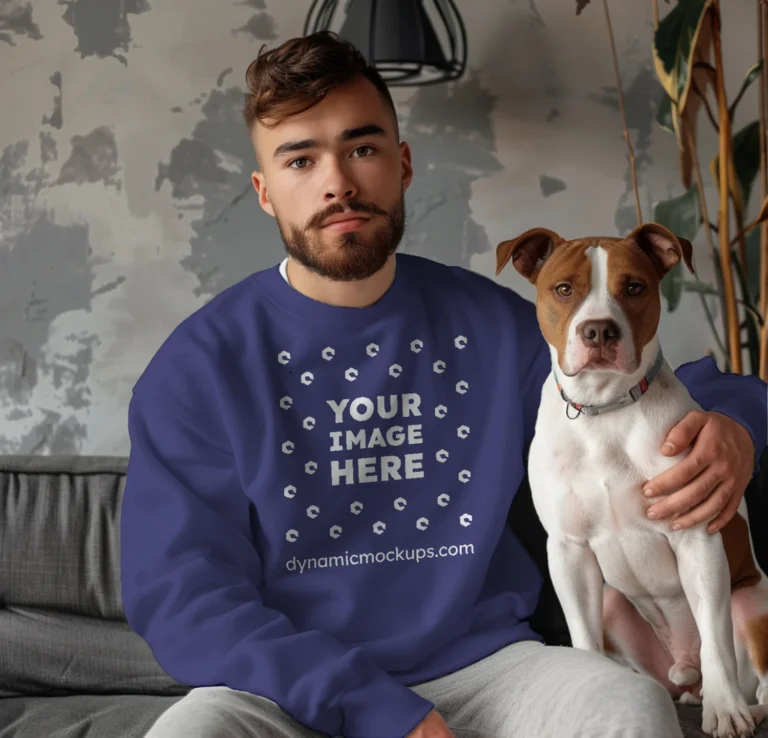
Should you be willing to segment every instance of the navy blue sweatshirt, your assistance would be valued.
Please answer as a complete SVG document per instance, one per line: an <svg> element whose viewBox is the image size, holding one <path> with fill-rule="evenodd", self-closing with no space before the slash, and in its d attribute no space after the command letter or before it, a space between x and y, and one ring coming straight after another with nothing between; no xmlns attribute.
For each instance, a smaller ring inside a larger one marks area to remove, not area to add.
<svg viewBox="0 0 768 738"><path fill-rule="evenodd" d="M191 686L224 685L268 698L312 730L350 738L403 738L434 706L407 687L470 665L513 641L540 638L527 623L537 604L542 577L505 521L522 478L544 380L551 369L550 354L538 327L533 304L475 272L399 253L395 282L379 302L363 309L322 305L291 288L276 266L253 274L221 293L181 323L159 349L135 385L129 408L130 455L121 519L122 593L128 623L150 646L160 665L176 679ZM721 374L711 358L683 366L677 373L701 405L733 416L748 428L759 452L766 445L766 386L758 378Z"/></svg>

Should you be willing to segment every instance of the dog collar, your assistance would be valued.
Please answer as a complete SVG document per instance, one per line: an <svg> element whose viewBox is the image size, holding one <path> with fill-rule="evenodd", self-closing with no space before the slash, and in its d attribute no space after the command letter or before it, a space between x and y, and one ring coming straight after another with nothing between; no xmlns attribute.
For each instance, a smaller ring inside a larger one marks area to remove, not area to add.
<svg viewBox="0 0 768 738"><path fill-rule="evenodd" d="M566 394L559 381L554 366L552 371L558 390L566 404L566 415L572 420L583 414L593 416L600 415L627 406L640 399L647 390L651 382L655 379L659 372L663 361L663 355L660 348L657 355L645 376L627 392L614 402L604 405L583 405L573 402ZM568 414L568 407L572 407L579 412L573 416Z"/></svg>

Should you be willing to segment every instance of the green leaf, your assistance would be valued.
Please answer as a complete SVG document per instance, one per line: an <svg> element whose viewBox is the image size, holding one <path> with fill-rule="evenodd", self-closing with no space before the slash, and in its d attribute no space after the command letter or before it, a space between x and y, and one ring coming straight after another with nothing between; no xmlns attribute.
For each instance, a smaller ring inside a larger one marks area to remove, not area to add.
<svg viewBox="0 0 768 738"><path fill-rule="evenodd" d="M743 215L748 207L748 202L754 180L760 168L760 126L759 121L753 121L733 136L733 157L736 182L731 184L735 210ZM718 188L720 187L719 174L719 153L714 156L709 165L709 169Z"/></svg>
<svg viewBox="0 0 768 738"><path fill-rule="evenodd" d="M664 92L662 92L662 98L659 105L656 117L656 122L664 129L674 134L673 112L672 107L673 103L669 96Z"/></svg>
<svg viewBox="0 0 768 738"><path fill-rule="evenodd" d="M679 197L664 201L654 203L654 221L666 227L679 237L685 238L692 242L698 233L702 222L702 218L698 194L696 186L692 186L689 190Z"/></svg>
<svg viewBox="0 0 768 738"><path fill-rule="evenodd" d="M662 19L654 34L653 43L654 60L657 74L668 95L675 101L680 109L684 108L685 99L688 91L691 69L705 15L713 0L679 0L678 4Z"/></svg>
<svg viewBox="0 0 768 738"><path fill-rule="evenodd" d="M682 267L682 263L678 262L662 279L660 285L661 294L666 298L669 313L674 312L679 305L683 290Z"/></svg>
<svg viewBox="0 0 768 738"><path fill-rule="evenodd" d="M747 210L752 187L760 168L760 124L757 120L742 128L733 138L733 152L736 174L742 189L743 195L744 210Z"/></svg>
<svg viewBox="0 0 768 738"><path fill-rule="evenodd" d="M654 204L654 221L666 227L676 235L692 242L698 232L702 222L701 210L697 190L694 186L681 196ZM660 286L662 295L666 298L669 312L673 312L679 305L683 290L683 277L682 262L680 262L663 277Z"/></svg>
<svg viewBox="0 0 768 738"><path fill-rule="evenodd" d="M741 99L748 88L759 76L763 68L763 61L762 59L757 63L749 68L742 83L741 87L729 109L729 113L732 120L736 108Z"/></svg>

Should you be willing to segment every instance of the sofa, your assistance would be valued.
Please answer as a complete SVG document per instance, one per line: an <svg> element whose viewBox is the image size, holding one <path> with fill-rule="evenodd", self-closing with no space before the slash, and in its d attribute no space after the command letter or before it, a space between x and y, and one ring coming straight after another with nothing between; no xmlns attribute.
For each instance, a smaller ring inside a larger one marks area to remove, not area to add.
<svg viewBox="0 0 768 738"><path fill-rule="evenodd" d="M190 689L174 680L157 664L149 647L126 623L121 602L119 568L119 516L128 459L119 457L0 456L0 738L141 738L161 713ZM528 487L524 484L511 508L508 521L545 574L545 585L533 625L552 643L569 646L563 615L546 574L545 537L533 508ZM746 494L752 518L768 519L768 464L764 462ZM701 709L694 706L677 706L686 736L700 736ZM755 545L762 568L768 564L768 531ZM762 725L758 735L768 736L768 725Z"/></svg>

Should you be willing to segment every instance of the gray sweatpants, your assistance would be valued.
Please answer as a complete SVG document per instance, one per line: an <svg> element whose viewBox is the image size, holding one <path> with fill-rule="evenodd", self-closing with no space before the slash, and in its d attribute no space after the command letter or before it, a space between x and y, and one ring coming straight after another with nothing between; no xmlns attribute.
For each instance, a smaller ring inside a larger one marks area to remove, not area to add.
<svg viewBox="0 0 768 738"><path fill-rule="evenodd" d="M565 647L545 646L537 642L521 642L506 647L484 659L449 675L410 688L433 703L457 738L682 738L677 713L671 698L662 686L600 655ZM195 688L160 716L144 738L318 738L322 735L299 723L269 700L225 687Z"/></svg>

